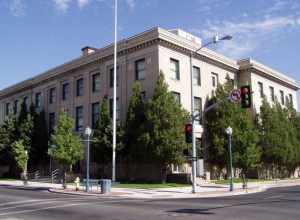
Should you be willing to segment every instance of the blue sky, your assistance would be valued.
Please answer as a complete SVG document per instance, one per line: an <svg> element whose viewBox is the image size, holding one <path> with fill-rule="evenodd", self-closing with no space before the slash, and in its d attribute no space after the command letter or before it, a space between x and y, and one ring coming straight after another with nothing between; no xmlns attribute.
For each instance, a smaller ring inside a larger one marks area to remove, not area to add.
<svg viewBox="0 0 300 220"><path fill-rule="evenodd" d="M250 57L257 60L294 78L300 83L300 58L299 54L300 48L300 0L254 0L250 1L234 0L119 0L119 37L124 38L156 26L173 29L178 27L187 30L200 37L205 41L216 33L233 35L234 39L229 42L225 42L211 48L233 58L241 58ZM79 56L83 46L90 46L101 47L113 41L113 0L0 0L0 83L1 89L42 72L57 65Z"/></svg>

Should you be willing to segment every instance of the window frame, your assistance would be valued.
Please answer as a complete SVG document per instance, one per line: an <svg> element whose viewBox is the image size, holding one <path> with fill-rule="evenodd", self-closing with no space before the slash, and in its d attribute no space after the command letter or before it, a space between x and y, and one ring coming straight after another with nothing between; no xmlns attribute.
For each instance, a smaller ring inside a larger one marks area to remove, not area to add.
<svg viewBox="0 0 300 220"><path fill-rule="evenodd" d="M101 77L100 73L96 73L92 75L92 92L99 92L101 88L101 80L100 76Z"/></svg>
<svg viewBox="0 0 300 220"><path fill-rule="evenodd" d="M176 102L181 105L181 94L179 92L173 91L171 92Z"/></svg>
<svg viewBox="0 0 300 220"><path fill-rule="evenodd" d="M211 75L212 82L212 86L213 88L217 88L219 84L219 77L218 73L216 73L212 72Z"/></svg>
<svg viewBox="0 0 300 220"><path fill-rule="evenodd" d="M56 101L56 89L57 88L53 87L49 89L49 104L54 104Z"/></svg>
<svg viewBox="0 0 300 220"><path fill-rule="evenodd" d="M114 74L114 67L110 67L112 68L109 68L109 87L112 88L113 88L114 80L113 81L114 76L113 78ZM117 78L117 87L119 87L119 66L117 66L117 74L116 72Z"/></svg>
<svg viewBox="0 0 300 220"><path fill-rule="evenodd" d="M201 86L201 71L200 67L196 66L193 66L193 85L197 86ZM195 77L195 70L197 70L198 77Z"/></svg>
<svg viewBox="0 0 300 220"><path fill-rule="evenodd" d="M79 97L84 96L84 78L82 77L76 80L76 96Z"/></svg>
<svg viewBox="0 0 300 220"><path fill-rule="evenodd" d="M270 97L272 102L275 102L275 90L273 86L271 86L269 87L270 91Z"/></svg>
<svg viewBox="0 0 300 220"><path fill-rule="evenodd" d="M259 92L260 98L264 98L265 94L264 96L264 86L262 82L258 82Z"/></svg>
<svg viewBox="0 0 300 220"><path fill-rule="evenodd" d="M145 80L146 76L146 59L144 58L140 59L135 61L135 80ZM139 63L141 63L142 61L144 65L143 69L139 69ZM140 72L142 71L143 73L143 77L140 77Z"/></svg>
<svg viewBox="0 0 300 220"><path fill-rule="evenodd" d="M41 92L37 92L35 95L35 107L37 108L41 108L42 104L42 93Z"/></svg>
<svg viewBox="0 0 300 220"><path fill-rule="evenodd" d="M62 84L62 99L63 101L67 101L69 97L70 91L70 86L69 82L66 82Z"/></svg>
<svg viewBox="0 0 300 220"><path fill-rule="evenodd" d="M53 134L56 124L56 116L55 112L50 112L48 118L49 116L49 134Z"/></svg>
<svg viewBox="0 0 300 220"><path fill-rule="evenodd" d="M76 110L75 115L75 123L76 131L79 132L83 131L84 127L84 110L83 106L77 106L75 112Z"/></svg>
<svg viewBox="0 0 300 220"><path fill-rule="evenodd" d="M94 102L96 103L92 103L92 105L91 109L92 109L91 115L92 123L91 121L92 127L94 130L96 126L98 121L100 118L100 102ZM95 113L95 108L97 106L98 109Z"/></svg>
<svg viewBox="0 0 300 220"><path fill-rule="evenodd" d="M171 74L171 79L176 80L178 80L179 82L180 78L180 61L176 59L172 58L170 58L170 71L172 75ZM171 68L173 67L172 63L174 62L175 64L175 69ZM175 73L175 78L174 76Z"/></svg>
<svg viewBox="0 0 300 220"><path fill-rule="evenodd" d="M280 99L281 105L285 105L285 100L284 91L282 90L280 90Z"/></svg>

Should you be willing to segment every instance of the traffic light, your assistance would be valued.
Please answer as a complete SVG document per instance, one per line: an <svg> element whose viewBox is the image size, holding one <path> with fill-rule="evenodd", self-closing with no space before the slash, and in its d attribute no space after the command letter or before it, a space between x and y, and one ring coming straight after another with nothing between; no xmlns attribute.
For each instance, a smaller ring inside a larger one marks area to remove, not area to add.
<svg viewBox="0 0 300 220"><path fill-rule="evenodd" d="M186 143L192 143L193 139L193 128L192 124L188 123L190 124L186 124L185 127L185 131Z"/></svg>
<svg viewBox="0 0 300 220"><path fill-rule="evenodd" d="M242 108L251 108L252 104L252 95L251 86L248 85L246 86L241 87L241 104Z"/></svg>

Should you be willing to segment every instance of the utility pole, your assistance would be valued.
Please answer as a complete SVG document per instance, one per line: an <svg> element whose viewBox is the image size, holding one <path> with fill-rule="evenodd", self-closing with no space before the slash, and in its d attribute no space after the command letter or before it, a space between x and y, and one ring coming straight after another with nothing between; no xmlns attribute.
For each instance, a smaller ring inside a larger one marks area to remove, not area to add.
<svg viewBox="0 0 300 220"><path fill-rule="evenodd" d="M115 23L114 32L114 57L114 72L113 77L114 75L113 86L113 134L112 159L112 181L115 182L116 180L116 114L117 94L117 22L118 24L117 15L118 9L117 4L118 6L118 0L115 0L114 9L114 19Z"/></svg>

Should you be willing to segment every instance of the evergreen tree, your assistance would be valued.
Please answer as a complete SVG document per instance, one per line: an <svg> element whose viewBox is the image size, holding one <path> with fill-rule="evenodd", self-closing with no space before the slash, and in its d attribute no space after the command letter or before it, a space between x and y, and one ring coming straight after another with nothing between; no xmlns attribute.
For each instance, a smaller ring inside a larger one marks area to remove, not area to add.
<svg viewBox="0 0 300 220"><path fill-rule="evenodd" d="M112 137L113 135L112 122L109 111L107 97L104 97L100 109L100 116L93 133L93 141L92 146L93 152L92 156L94 161L100 163L106 163L111 162L112 154ZM122 137L123 133L122 129L120 125L117 125L117 146L116 150L119 151L123 148L122 142Z"/></svg>
<svg viewBox="0 0 300 220"><path fill-rule="evenodd" d="M146 106L141 95L141 86L139 82L136 82L133 86L132 90L132 94L129 105L127 113L126 121L125 125L124 144L126 147L124 153L133 161L141 161L145 160L145 156L147 156L144 151L143 143L141 139L143 134L145 131L145 126L146 118L145 114Z"/></svg>
<svg viewBox="0 0 300 220"><path fill-rule="evenodd" d="M161 71L156 84L153 97L148 104L146 110L146 121L145 123L146 129L141 139L143 142L145 147L144 154L148 156L148 158L159 165L160 165L162 174L162 180L165 181L166 177L166 172L169 165L174 164L181 164L184 160L183 151L189 148L185 142L184 129L185 124L189 119L189 115L186 111L182 109L181 105L177 103L172 94L168 91L168 87L165 82L163 73Z"/></svg>
<svg viewBox="0 0 300 220"><path fill-rule="evenodd" d="M58 126L55 129L54 134L51 138L50 146L48 151L49 155L59 162L63 166L64 174L63 184L66 188L66 171L68 167L70 171L73 165L79 161L83 159L84 151L81 139L74 131L75 124L73 119L69 116L68 116L66 112L61 112L59 118Z"/></svg>

